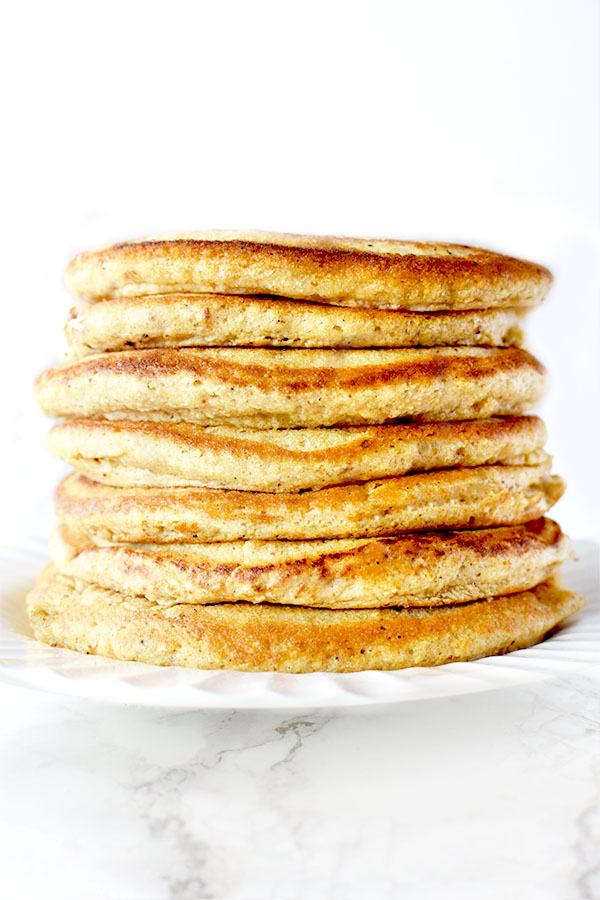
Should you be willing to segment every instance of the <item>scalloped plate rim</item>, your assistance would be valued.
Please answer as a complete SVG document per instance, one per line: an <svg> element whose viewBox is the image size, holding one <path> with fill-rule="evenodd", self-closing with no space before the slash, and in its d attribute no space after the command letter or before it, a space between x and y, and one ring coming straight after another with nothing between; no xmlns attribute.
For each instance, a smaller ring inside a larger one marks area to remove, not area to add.
<svg viewBox="0 0 600 900"><path fill-rule="evenodd" d="M21 601L47 557L46 542L40 538L26 538L0 551L0 682L61 695L114 703L178 709L293 709L353 707L435 699L482 692L547 679L571 669L592 666L600 648L600 590L596 559L600 547L594 541L578 542L581 562L566 564L566 583L586 596L590 605L550 639L526 650L470 662L451 663L438 667L352 673L313 673L298 675L283 673L250 673L219 670L195 670L178 667L160 667L85 655L40 644L30 634Z"/></svg>

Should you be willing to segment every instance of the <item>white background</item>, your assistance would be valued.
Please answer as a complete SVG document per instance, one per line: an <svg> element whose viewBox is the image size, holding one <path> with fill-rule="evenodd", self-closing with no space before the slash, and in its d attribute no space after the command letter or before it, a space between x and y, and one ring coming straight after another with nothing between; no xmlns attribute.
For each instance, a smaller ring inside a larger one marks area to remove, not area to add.
<svg viewBox="0 0 600 900"><path fill-rule="evenodd" d="M64 468L43 447L49 422L34 407L30 385L38 371L58 360L69 301L62 284L62 270L73 253L98 243L179 229L229 227L451 240L482 244L550 265L557 287L530 321L531 346L552 371L552 389L543 407L557 468L570 484L556 516L574 537L600 537L598 480L599 426L599 0L466 0L242 2L0 0L2 343L0 380L2 477L0 535L9 541L49 527L51 491ZM553 678L483 693L378 707L366 712L193 712L105 705L0 685L2 799L0 877L11 900L54 898L145 900L282 900L573 900L600 896L598 860L598 667L584 671L571 661L555 668ZM594 638L594 587L590 577L588 612L552 642L529 652L548 662L564 639L577 647L582 624ZM32 580L30 555L4 553L10 565L2 593L22 564Z"/></svg>
<svg viewBox="0 0 600 900"><path fill-rule="evenodd" d="M166 2L80 2L3 2L2 6L0 62L3 102L2 127L2 376L4 502L11 512L0 517L3 533L47 527L51 489L63 469L43 448L48 424L33 406L30 386L35 374L58 358L69 300L62 286L62 270L72 254L91 245L164 231L225 227L452 240L492 247L550 265L558 280L548 303L530 319L530 345L551 370L552 391L542 406L558 471L568 479L569 491L557 509L558 519L575 536L599 536L598 510L599 184L599 138L598 3L594 0L421 0L417 2Z"/></svg>

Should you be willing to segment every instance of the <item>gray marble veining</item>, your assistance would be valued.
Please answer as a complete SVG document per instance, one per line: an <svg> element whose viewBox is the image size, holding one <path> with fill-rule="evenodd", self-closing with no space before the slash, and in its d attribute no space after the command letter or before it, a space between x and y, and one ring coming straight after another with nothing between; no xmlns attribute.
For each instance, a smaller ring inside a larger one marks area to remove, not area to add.
<svg viewBox="0 0 600 900"><path fill-rule="evenodd" d="M50 897L68 900L278 900L488 900L592 900L599 895L600 813L598 803L599 717L597 673L591 669L522 687L424 702L337 712L177 712L112 706L46 696L15 688L1 688L5 711L0 761L4 778L2 837L4 878L12 898Z"/></svg>

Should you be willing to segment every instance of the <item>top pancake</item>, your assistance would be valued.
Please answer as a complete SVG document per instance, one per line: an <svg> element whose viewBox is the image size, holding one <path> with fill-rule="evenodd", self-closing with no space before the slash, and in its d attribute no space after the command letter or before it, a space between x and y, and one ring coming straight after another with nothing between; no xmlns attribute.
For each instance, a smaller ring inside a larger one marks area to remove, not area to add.
<svg viewBox="0 0 600 900"><path fill-rule="evenodd" d="M429 311L535 306L544 298L553 280L549 271L540 265L478 248L444 243L306 236L260 232L193 232L123 243L77 255L69 264L66 275L68 289L89 300L177 292L229 294L270 294L295 299L317 301L343 306L356 306Z"/></svg>

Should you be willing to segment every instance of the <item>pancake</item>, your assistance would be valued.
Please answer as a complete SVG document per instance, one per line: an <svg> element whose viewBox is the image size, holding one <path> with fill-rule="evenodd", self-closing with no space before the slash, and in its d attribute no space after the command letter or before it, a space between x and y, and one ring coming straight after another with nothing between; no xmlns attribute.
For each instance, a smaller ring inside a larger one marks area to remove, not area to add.
<svg viewBox="0 0 600 900"><path fill-rule="evenodd" d="M256 232L196 232L129 242L79 254L70 263L66 273L67 287L75 294L90 299L182 292L229 294L265 294L341 305L429 311L534 306L541 301L551 286L552 276L543 266L477 248L434 242L424 243L388 240L322 237Z"/></svg>
<svg viewBox="0 0 600 900"><path fill-rule="evenodd" d="M535 358L522 349L454 348L373 350L234 349L155 349L97 355L48 370L36 380L36 394L43 411L53 416L135 418L268 428L327 426L341 424L378 424L401 418L432 420L483 418L524 413L542 396L546 371Z"/></svg>
<svg viewBox="0 0 600 900"><path fill-rule="evenodd" d="M72 530L97 543L117 541L163 543L250 540L303 540L392 535L399 532L462 528L482 528L523 523L543 516L564 492L564 481L549 474L550 462L534 466L486 466L435 471L299 493L265 493L205 488L118 488L96 483L80 475L69 475L58 488L54 499L57 518Z"/></svg>
<svg viewBox="0 0 600 900"><path fill-rule="evenodd" d="M52 559L59 572L129 595L143 596L163 607L174 603L203 604L234 602L282 604L335 609L438 606L502 595L532 588L555 574L559 565L571 556L570 543L554 521L541 519L524 525L475 531L433 532L384 538L319 541L243 541L215 544L122 544L100 547L75 535L64 526L56 528L52 541Z"/></svg>
<svg viewBox="0 0 600 900"><path fill-rule="evenodd" d="M336 672L428 666L510 652L534 644L586 603L580 596L563 589L558 581L549 581L529 591L447 607L416 609L330 610L260 604L173 605L164 609L144 598L129 596L60 574L50 565L41 575L28 598L28 613L35 637L48 644L123 660L133 660L156 665L174 665L205 669L228 669L298 673L316 671Z"/></svg>
<svg viewBox="0 0 600 900"><path fill-rule="evenodd" d="M496 346L520 345L523 341L520 322L526 310L508 309L424 313L390 310L333 307L329 305L278 298L207 294L169 294L116 299L109 303L82 304L72 309L65 330L70 359L101 352L161 347L212 346L367 347L454 346L465 345Z"/></svg>
<svg viewBox="0 0 600 900"><path fill-rule="evenodd" d="M258 430L154 422L75 419L56 424L49 435L49 449L81 473L97 481L114 486L200 486L257 491L289 492L400 475L413 471L497 463L533 465L548 459L542 448L547 437L544 423L537 417L513 417L501 419L320 429Z"/></svg>

